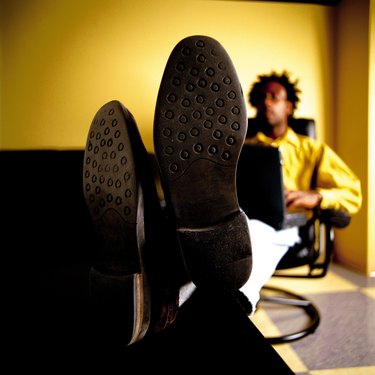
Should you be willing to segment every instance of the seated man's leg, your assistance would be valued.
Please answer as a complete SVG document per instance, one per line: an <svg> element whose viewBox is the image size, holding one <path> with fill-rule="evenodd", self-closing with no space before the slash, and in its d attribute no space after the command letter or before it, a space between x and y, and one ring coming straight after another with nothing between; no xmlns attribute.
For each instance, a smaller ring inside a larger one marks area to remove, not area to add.
<svg viewBox="0 0 375 375"><path fill-rule="evenodd" d="M253 308L253 313L255 312L256 306L259 301L261 288L266 284L273 274L279 262L288 250L290 246L292 246L300 240L297 227L290 228L277 231L272 227L258 220L248 220L252 248L253 262L253 266L251 274L247 282L240 290L244 293L251 303Z"/></svg>

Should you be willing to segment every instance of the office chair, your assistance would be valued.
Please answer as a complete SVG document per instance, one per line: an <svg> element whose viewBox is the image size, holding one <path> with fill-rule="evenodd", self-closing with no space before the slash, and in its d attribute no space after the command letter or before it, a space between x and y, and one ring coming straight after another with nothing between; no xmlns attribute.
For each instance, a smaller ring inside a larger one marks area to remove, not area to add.
<svg viewBox="0 0 375 375"><path fill-rule="evenodd" d="M273 276L277 277L308 278L306 279L321 278L326 275L332 259L334 240L334 228L345 228L350 222L351 218L348 213L340 211L316 209L313 213L312 218L303 226L299 227L299 232L302 243L292 246L280 261ZM308 318L308 323L301 329L283 335L272 337L266 337L271 344L277 344L295 341L315 332L320 322L320 314L318 309L313 302L303 296L281 288L265 286L262 289L260 303L265 302L278 305L283 305L303 309ZM316 131L314 119L296 118L289 122L289 126L297 133L306 135L312 138L316 138ZM258 126L255 118L249 118L247 137L252 137L258 130ZM240 194L239 199L240 204L247 197ZM287 272L292 269L297 269L297 272Z"/></svg>

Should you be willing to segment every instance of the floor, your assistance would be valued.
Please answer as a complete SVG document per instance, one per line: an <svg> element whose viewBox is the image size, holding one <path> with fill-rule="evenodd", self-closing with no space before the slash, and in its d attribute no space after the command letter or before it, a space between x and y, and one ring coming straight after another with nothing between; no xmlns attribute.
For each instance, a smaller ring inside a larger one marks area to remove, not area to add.
<svg viewBox="0 0 375 375"><path fill-rule="evenodd" d="M293 371L299 375L364 375L375 374L375 279L364 276L333 263L325 277L320 279L272 278L267 285L281 287L310 299L318 308L320 315L320 323L314 333L291 343L273 344L275 349ZM280 333L289 333L291 328L300 327L306 322L303 310L298 308L293 310L289 307L276 307L265 302L261 302L257 311L251 319L265 337L272 337Z"/></svg>

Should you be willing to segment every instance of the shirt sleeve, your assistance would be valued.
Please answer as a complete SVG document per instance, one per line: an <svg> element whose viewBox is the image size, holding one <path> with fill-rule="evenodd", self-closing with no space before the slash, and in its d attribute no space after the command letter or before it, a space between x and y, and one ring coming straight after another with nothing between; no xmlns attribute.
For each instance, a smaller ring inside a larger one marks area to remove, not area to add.
<svg viewBox="0 0 375 375"><path fill-rule="evenodd" d="M342 210L346 211L350 214L354 214L358 212L362 204L362 196L360 180L338 155L328 146L324 145L321 159L319 165L318 164L316 189L322 196L322 201L320 207L323 209L329 209Z"/></svg>

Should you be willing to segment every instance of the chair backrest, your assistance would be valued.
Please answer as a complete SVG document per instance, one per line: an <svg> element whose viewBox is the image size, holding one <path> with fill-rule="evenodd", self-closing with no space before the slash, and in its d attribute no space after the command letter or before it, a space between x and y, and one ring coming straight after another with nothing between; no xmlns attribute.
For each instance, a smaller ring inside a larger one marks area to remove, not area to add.
<svg viewBox="0 0 375 375"><path fill-rule="evenodd" d="M311 138L315 139L317 134L316 131L316 127L315 120L310 118L289 118L289 125L296 133L309 136ZM253 136L259 131L259 127L258 122L256 118L248 118L248 122L247 139Z"/></svg>

